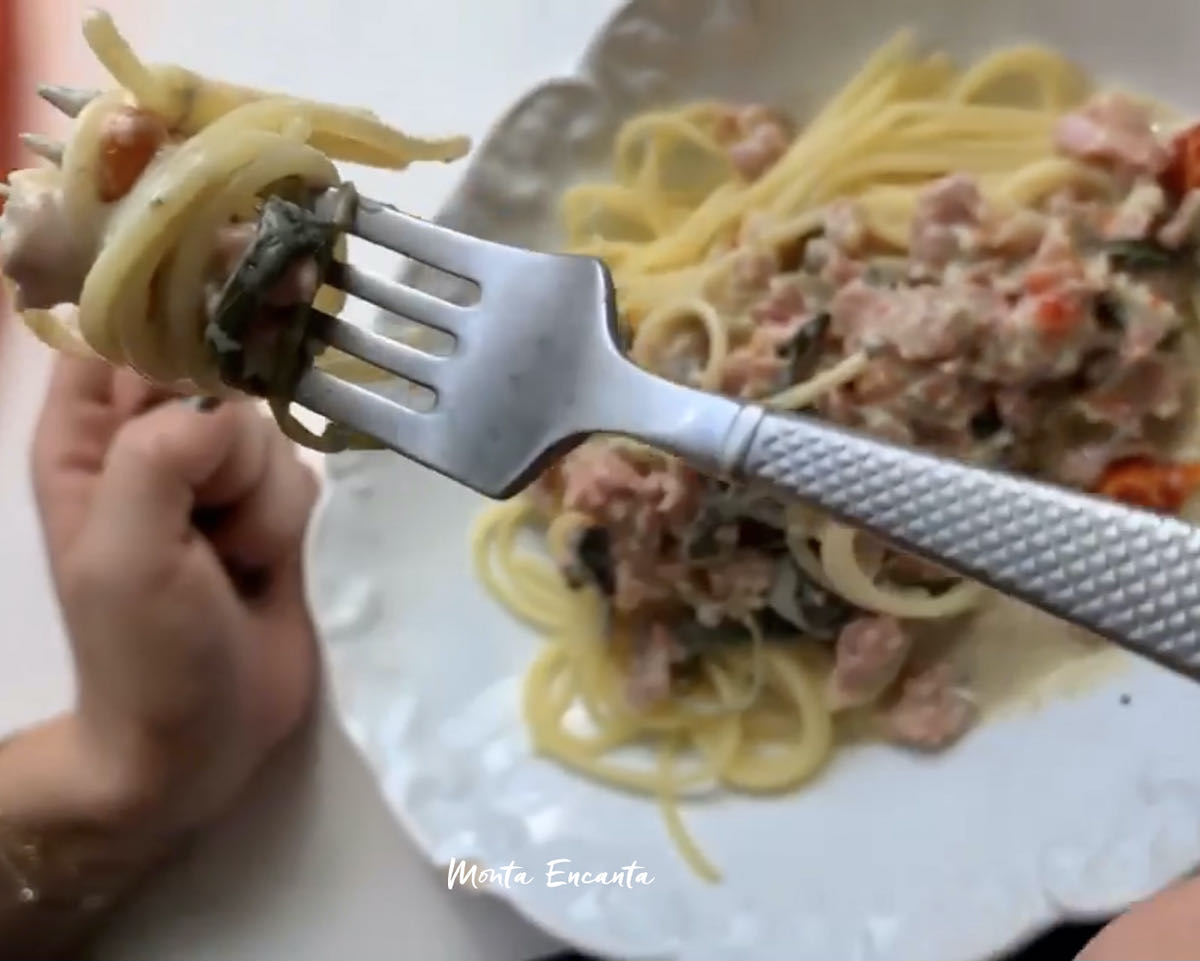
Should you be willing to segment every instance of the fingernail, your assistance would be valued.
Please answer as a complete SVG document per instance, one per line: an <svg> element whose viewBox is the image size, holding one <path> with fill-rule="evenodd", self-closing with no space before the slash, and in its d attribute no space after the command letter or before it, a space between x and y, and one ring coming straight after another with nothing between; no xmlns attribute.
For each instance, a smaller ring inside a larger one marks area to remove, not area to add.
<svg viewBox="0 0 1200 961"><path fill-rule="evenodd" d="M222 402L220 398L204 396L191 396L183 399L183 402L197 411L204 413L211 412L217 409Z"/></svg>

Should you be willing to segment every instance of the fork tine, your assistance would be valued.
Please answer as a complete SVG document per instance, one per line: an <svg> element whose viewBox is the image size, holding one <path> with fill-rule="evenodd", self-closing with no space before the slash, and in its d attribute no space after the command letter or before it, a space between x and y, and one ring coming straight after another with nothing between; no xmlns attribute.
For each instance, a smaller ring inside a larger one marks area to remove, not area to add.
<svg viewBox="0 0 1200 961"><path fill-rule="evenodd" d="M360 206L355 222L355 231L366 240L401 252L423 263L469 279L482 272L483 265L477 245L482 242L413 216L379 206Z"/></svg>
<svg viewBox="0 0 1200 961"><path fill-rule="evenodd" d="M57 166L61 166L65 152L65 147L63 143L35 133L21 133L19 138L26 148L38 156Z"/></svg>
<svg viewBox="0 0 1200 961"><path fill-rule="evenodd" d="M44 100L70 118L76 118L88 104L100 96L99 91L57 85L39 84L37 88L38 95Z"/></svg>
<svg viewBox="0 0 1200 961"><path fill-rule="evenodd" d="M318 311L312 311L321 318L320 338L330 345L396 375L434 389L439 386L440 373L448 362L447 358L426 353L406 343L379 335L359 326Z"/></svg>
<svg viewBox="0 0 1200 961"><path fill-rule="evenodd" d="M403 254L423 263L469 280L478 279L490 266L494 267L494 258L508 252L508 248L459 233L405 213L379 201L360 196L356 205L353 229L354 234L370 242ZM334 191L327 191L316 199L315 209L318 215L334 220L340 200Z"/></svg>
<svg viewBox="0 0 1200 961"><path fill-rule="evenodd" d="M348 264L333 262L328 273L328 283L356 297L374 304L392 313L455 335L461 334L469 309L441 300L413 287L391 281Z"/></svg>
<svg viewBox="0 0 1200 961"><path fill-rule="evenodd" d="M301 378L292 397L295 402L337 423L354 429L377 439L398 452L421 459L428 448L428 430L437 428L429 414L415 412L365 388L316 369L310 369Z"/></svg>

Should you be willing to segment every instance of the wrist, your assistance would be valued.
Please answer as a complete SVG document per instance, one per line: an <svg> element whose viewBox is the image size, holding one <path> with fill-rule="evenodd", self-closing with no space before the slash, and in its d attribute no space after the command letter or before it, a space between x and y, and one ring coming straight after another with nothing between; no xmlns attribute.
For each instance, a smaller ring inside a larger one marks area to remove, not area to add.
<svg viewBox="0 0 1200 961"><path fill-rule="evenodd" d="M92 927L106 908L124 895L171 850L178 837L164 831L152 800L142 786L89 750L73 715L65 715L19 733L0 743L0 958L59 955Z"/></svg>
<svg viewBox="0 0 1200 961"><path fill-rule="evenodd" d="M43 890L61 900L93 894L107 897L135 880L177 840L169 828L150 781L135 772L132 765L115 764L92 749L73 715L64 715L18 733L0 745L0 851L7 852L11 868L30 876L23 878L36 893Z"/></svg>
<svg viewBox="0 0 1200 961"><path fill-rule="evenodd" d="M167 839L190 833L210 823L228 809L253 772L243 751L213 751L209 724L152 725L131 723L125 716L114 719L81 709L67 720L81 767L86 773L86 792L91 813L115 829L138 830L153 837Z"/></svg>
<svg viewBox="0 0 1200 961"><path fill-rule="evenodd" d="M22 824L33 828L70 824L103 834L154 837L167 833L162 797L166 790L136 750L114 750L91 737L74 714L64 714L17 733L0 745L0 819L9 824Z"/></svg>
<svg viewBox="0 0 1200 961"><path fill-rule="evenodd" d="M126 894L171 849L176 838L165 831L142 784L91 750L74 715L62 715L0 742L0 958L64 955L93 926L106 908Z"/></svg>

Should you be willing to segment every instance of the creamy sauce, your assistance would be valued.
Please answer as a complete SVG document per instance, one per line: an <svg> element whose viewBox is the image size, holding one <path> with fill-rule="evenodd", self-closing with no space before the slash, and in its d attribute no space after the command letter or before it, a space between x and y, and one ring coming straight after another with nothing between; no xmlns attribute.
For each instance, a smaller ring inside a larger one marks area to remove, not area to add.
<svg viewBox="0 0 1200 961"><path fill-rule="evenodd" d="M935 636L927 640L932 648L945 652L964 670L979 701L982 722L1019 713L1036 712L1054 701L1083 696L1114 682L1135 663L1135 655L1096 636L1008 598L996 596L970 620L932 627ZM1188 433L1179 439L1176 450L1178 457L1189 460L1200 456L1200 418L1194 418ZM1200 524L1200 499L1193 499L1181 514L1184 520Z"/></svg>
<svg viewBox="0 0 1200 961"><path fill-rule="evenodd" d="M1010 599L994 595L976 615L937 625L926 625L919 635L913 661L935 662L944 657L964 674L979 710L976 726L1007 718L1035 713L1054 702L1086 695L1115 680L1133 664L1133 656L1104 640ZM870 707L840 714L836 738L842 745L879 743L881 732L880 720Z"/></svg>
<svg viewBox="0 0 1200 961"><path fill-rule="evenodd" d="M1130 666L1130 656L1120 648L1089 633L1008 598L995 597L973 620L970 631L959 630L951 655L964 669L979 700L983 721L1017 712L1035 711L1058 698L1080 696L1096 689Z"/></svg>
<svg viewBox="0 0 1200 961"><path fill-rule="evenodd" d="M49 309L63 303L76 303L95 253L88 249L68 215L61 186L49 179L40 170L15 173L9 178L12 189L5 206L0 237L0 269L15 287L15 306L18 311L30 309Z"/></svg>
<svg viewBox="0 0 1200 961"><path fill-rule="evenodd" d="M934 659L945 654L961 669L981 708L980 723L1037 712L1054 702L1088 695L1103 687L1114 686L1114 699L1120 692L1117 680L1136 663L1136 656L1094 635L999 594L990 598L979 612L970 617L939 625L931 623L919 638L916 657ZM845 743L876 739L874 723L866 712L856 712L843 720L839 739ZM1179 439L1176 450L1179 457L1189 459L1200 457L1200 417L1187 434ZM1188 522L1200 524L1200 497L1189 503L1181 515Z"/></svg>

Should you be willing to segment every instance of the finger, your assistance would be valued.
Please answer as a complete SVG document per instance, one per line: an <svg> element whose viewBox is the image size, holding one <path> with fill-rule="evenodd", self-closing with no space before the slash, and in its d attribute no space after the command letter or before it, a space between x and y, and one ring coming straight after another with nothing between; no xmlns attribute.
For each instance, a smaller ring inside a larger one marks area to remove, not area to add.
<svg viewBox="0 0 1200 961"><path fill-rule="evenodd" d="M256 647L256 669L260 679L255 688L265 694L252 705L259 714L256 727L264 736L263 749L271 748L295 729L312 705L317 679L317 655L314 631L305 600L300 558L294 555L277 573L267 593L255 606L260 642Z"/></svg>
<svg viewBox="0 0 1200 961"><path fill-rule="evenodd" d="M117 370L113 378L113 405L122 421L130 417L139 415L168 400L177 397L176 393L166 390L148 382L131 370Z"/></svg>
<svg viewBox="0 0 1200 961"><path fill-rule="evenodd" d="M109 445L121 423L169 395L131 372L117 370L104 361L63 356L55 364L34 436L31 460L36 497L49 540L53 546L77 530L88 503L92 483L101 470Z"/></svg>
<svg viewBox="0 0 1200 961"><path fill-rule="evenodd" d="M67 355L59 355L55 362L50 380L47 399L63 406L79 402L92 402L107 403L112 398L114 367L101 358L84 358Z"/></svg>
<svg viewBox="0 0 1200 961"><path fill-rule="evenodd" d="M246 496L229 507L219 524L209 534L211 542L224 560L246 569L270 568L298 552L307 522L316 499L318 486L313 472L298 459L294 446L273 428L273 437L265 469L258 483Z"/></svg>
<svg viewBox="0 0 1200 961"><path fill-rule="evenodd" d="M114 549L124 543L141 552L148 547L176 544L194 535L190 516L196 507L235 504L249 495L259 484L269 462L274 428L248 403L228 403L212 412L202 412L182 403L165 404L123 425L115 436L94 494L92 520L111 538Z"/></svg>
<svg viewBox="0 0 1200 961"><path fill-rule="evenodd" d="M1200 882L1188 879L1137 905L1102 929L1077 957L1077 961L1105 961L1135 957L1148 957L1168 959L1186 959L1200 956L1200 924L1196 910L1200 903Z"/></svg>
<svg viewBox="0 0 1200 961"><path fill-rule="evenodd" d="M87 512L91 486L103 463L104 455L116 426L112 413L113 369L103 361L61 357L54 366L34 434L31 457L34 492L51 556L55 556L79 529Z"/></svg>
<svg viewBox="0 0 1200 961"><path fill-rule="evenodd" d="M34 440L34 462L35 478L45 477L50 467L65 459L75 461L82 443L86 451L99 451L99 457L92 456L91 461L98 469L111 428L107 424L113 396L113 369L106 362L62 356L54 365L37 424Z"/></svg>

